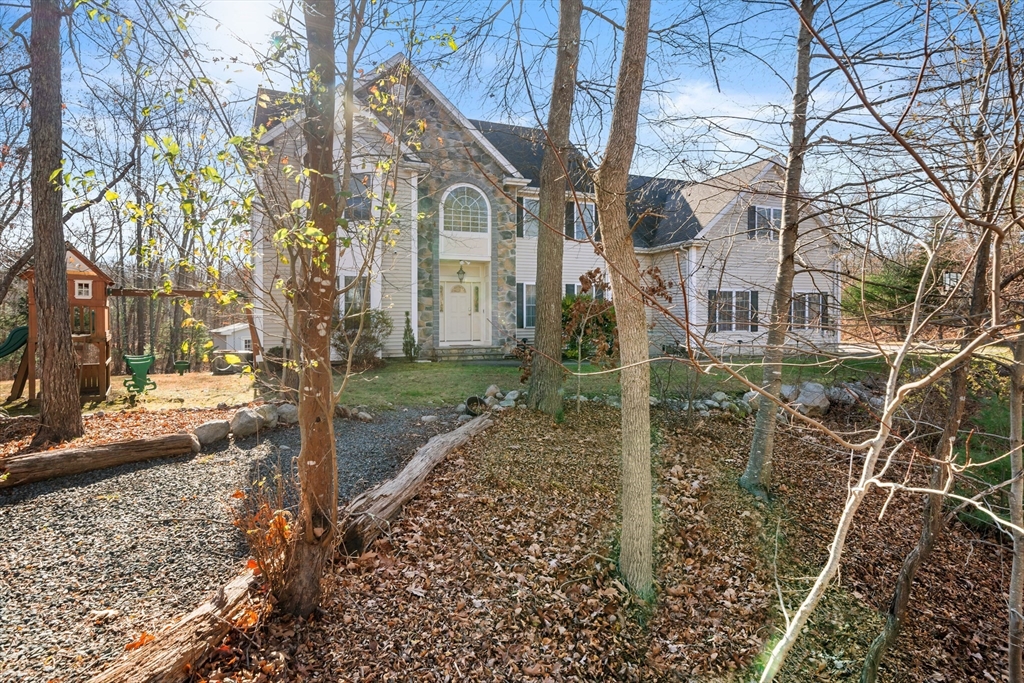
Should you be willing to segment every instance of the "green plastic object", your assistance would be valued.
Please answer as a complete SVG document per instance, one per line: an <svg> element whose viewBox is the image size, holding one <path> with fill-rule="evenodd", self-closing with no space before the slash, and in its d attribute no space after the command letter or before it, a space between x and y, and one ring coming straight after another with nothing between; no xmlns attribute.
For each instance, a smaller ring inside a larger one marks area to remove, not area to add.
<svg viewBox="0 0 1024 683"><path fill-rule="evenodd" d="M143 394L152 389L156 389L156 384L153 380L148 378L148 372L155 361L155 356L151 354L147 355L137 356L124 355L125 361L132 373L131 377L124 380L123 384L131 395Z"/></svg>
<svg viewBox="0 0 1024 683"><path fill-rule="evenodd" d="M190 366L190 361L183 360L179 360L174 362L174 367L177 372L182 377L184 373L189 370Z"/></svg>
<svg viewBox="0 0 1024 683"><path fill-rule="evenodd" d="M0 347L0 358L7 356L13 353L24 346L27 342L28 336L28 326L21 326L13 329L9 334L7 338Z"/></svg>

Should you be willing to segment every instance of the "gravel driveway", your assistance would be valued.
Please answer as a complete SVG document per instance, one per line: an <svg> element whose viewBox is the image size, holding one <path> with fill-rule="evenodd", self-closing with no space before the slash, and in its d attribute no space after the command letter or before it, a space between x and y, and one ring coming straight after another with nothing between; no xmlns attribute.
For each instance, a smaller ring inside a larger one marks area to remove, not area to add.
<svg viewBox="0 0 1024 683"><path fill-rule="evenodd" d="M298 453L298 428L275 430L259 441L251 439L191 458L164 459L118 467L0 491L0 682L85 681L144 631L155 632L172 617L188 611L239 570L247 553L241 534L231 525L230 494L250 481L253 473L265 469L268 462L286 462ZM371 424L336 420L339 470L339 495L342 501L393 475L430 436L454 428L451 416L423 425L418 420L426 411L408 410L379 413Z"/></svg>

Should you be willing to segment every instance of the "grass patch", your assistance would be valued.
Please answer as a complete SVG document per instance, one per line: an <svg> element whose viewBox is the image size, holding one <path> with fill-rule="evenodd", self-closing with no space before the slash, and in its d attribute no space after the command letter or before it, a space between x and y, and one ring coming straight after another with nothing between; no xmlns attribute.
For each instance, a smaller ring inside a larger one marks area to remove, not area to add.
<svg viewBox="0 0 1024 683"><path fill-rule="evenodd" d="M472 395L480 395L490 384L496 384L504 391L526 388L520 382L520 367L513 363L473 362L419 363L392 361L382 366L351 376L342 399L343 403L370 407L456 405ZM720 367L699 373L683 363L662 359L651 363L651 394L660 398L707 396L716 391L738 394L746 391L746 387ZM839 361L821 356L801 356L787 359L783 369L784 382L794 384L806 381L816 381L826 384L863 378L869 374L881 374L888 370L883 359L850 358ZM579 375L567 375L563 386L567 399L579 393L586 396L605 395L620 396L619 375L589 364L582 364ZM760 358L735 357L727 359L731 368L753 382L759 382L763 372ZM575 373L576 363L568 363L567 369ZM338 375L335 388L340 387L342 378Z"/></svg>

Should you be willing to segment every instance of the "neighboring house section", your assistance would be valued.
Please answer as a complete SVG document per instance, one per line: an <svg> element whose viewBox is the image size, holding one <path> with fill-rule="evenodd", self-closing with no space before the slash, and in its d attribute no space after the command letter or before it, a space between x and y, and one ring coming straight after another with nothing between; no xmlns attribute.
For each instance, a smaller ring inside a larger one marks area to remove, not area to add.
<svg viewBox="0 0 1024 683"><path fill-rule="evenodd" d="M384 108L357 107L354 129L356 154L348 196L348 244L339 260L339 317L366 304L389 314L394 328L383 349L386 356L401 356L406 311L410 314L422 358L502 357L517 341L534 339L537 256L539 176L545 138L539 129L466 119L422 73L395 57L356 91L359 102L378 101L381 90L388 92ZM631 177L628 202L637 253L649 284L661 283L659 301L665 310L650 309L652 352L677 352L687 345L682 323L714 352L759 351L764 342L777 260L782 177L780 165L766 160L698 184L666 178ZM289 228L289 208L302 187L291 178L304 153L298 117L285 94L264 92L255 123L269 126L263 140L275 154L262 188L270 198L265 212L255 216L257 325L265 349L292 348L289 320L294 312L284 292L293 278L288 250L272 236ZM823 226L809 222L801 236L792 336L804 346L827 347L837 344L837 288L831 239ZM566 162L572 189L566 193L565 221L556 228L566 233L562 283L567 294L579 292L581 275L606 267L598 253L600 234L586 159L574 151ZM359 239L380 227L381 205L394 206L382 240ZM344 128L339 114L339 139Z"/></svg>
<svg viewBox="0 0 1024 683"><path fill-rule="evenodd" d="M248 323L236 323L210 330L210 334L214 350L239 351L250 352L253 350L252 343L252 339Z"/></svg>

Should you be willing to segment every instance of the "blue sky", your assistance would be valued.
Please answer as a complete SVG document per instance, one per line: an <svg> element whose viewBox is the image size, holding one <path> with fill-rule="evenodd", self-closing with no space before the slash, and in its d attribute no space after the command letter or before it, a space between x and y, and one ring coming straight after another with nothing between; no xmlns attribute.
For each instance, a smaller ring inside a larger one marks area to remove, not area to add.
<svg viewBox="0 0 1024 683"><path fill-rule="evenodd" d="M775 69L787 78L792 72L795 19L789 11L777 10L715 34L717 39L750 43L770 67L752 58L716 53L714 72L702 54L670 53L652 41L648 78L652 87L643 104L647 120L669 114L679 120L672 127L643 125L635 170L644 173L665 173L677 176L695 172L699 160L715 170L723 164L742 163L749 152L763 158L784 147L783 128L738 120L749 117L777 119L784 112L765 108L773 104L788 108L789 90L771 70ZM466 69L457 59L425 64L430 78L468 117L534 123L523 87L509 112L498 97L486 95L487 78L518 68L510 44L494 40L492 48L481 52L476 68ZM206 22L197 25L205 43L228 54L251 54L243 44L266 45L277 26L269 17L279 4L263 0L208 0L207 11L220 23ZM511 26L513 15L521 12L526 59L536 54L536 45L557 33L557 3L541 0L522 0L503 10L496 33ZM587 13L583 21L584 40L588 42L581 57L581 73L607 79L618 48L608 22ZM600 118L579 108L575 137L596 152L601 146L603 129ZM268 79L250 66L234 65L221 71L221 78L230 78L242 92L251 94ZM453 29L456 41L461 42L466 28L456 12L485 13L494 2L477 1L458 6L449 18L442 13L438 28ZM717 117L724 127L736 128L737 136L717 132L710 138L683 140L696 129L707 130L683 121L700 117ZM550 86L551 59L529 81L533 96L543 106ZM655 0L651 25L664 26L680 9L691 5ZM621 24L624 2L598 0L589 4ZM384 36L374 46L376 54L386 58L400 49L386 43L390 36ZM735 19L733 15L708 19L721 25ZM703 22L694 22L694 33L705 30ZM746 11L737 3L732 3L729 11ZM749 142L755 137L763 147Z"/></svg>

